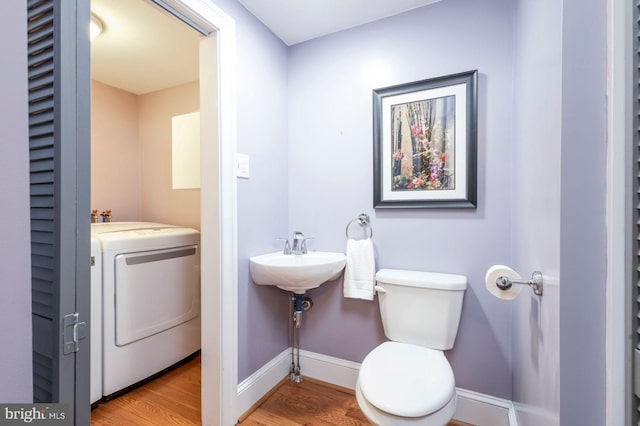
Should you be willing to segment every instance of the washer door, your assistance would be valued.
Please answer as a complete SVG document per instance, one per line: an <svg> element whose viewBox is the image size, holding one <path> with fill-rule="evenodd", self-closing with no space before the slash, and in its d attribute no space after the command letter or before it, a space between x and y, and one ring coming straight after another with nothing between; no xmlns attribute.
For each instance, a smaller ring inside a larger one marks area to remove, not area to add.
<svg viewBox="0 0 640 426"><path fill-rule="evenodd" d="M200 312L200 258L197 245L167 249L115 255L115 345L123 346L171 328L197 317Z"/></svg>

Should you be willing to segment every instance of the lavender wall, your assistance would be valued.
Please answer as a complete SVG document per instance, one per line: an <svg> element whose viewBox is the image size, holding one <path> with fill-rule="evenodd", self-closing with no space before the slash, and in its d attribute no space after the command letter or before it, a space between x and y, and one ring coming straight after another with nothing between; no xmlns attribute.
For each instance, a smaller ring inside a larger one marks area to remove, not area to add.
<svg viewBox="0 0 640 426"><path fill-rule="evenodd" d="M562 12L555 2L491 0L480 2L451 0L312 41L287 49L235 0L215 0L236 21L238 30L238 151L251 155L251 180L239 180L239 380L244 379L286 347L287 304L279 290L254 286L248 275L247 257L280 248L273 238L299 230L316 237L311 247L324 250L344 250L344 226L361 211L371 214L379 266L463 273L470 278L456 348L449 353L459 386L517 401L522 424L557 423L560 404L562 424L604 424L604 300L605 242L604 231L604 179L605 120L605 62L604 5L596 1L565 0ZM372 210L371 89L472 69L480 70L478 207L477 211ZM342 299L340 280L309 292L316 304L306 315L302 332L302 348L358 362L384 338L376 303ZM548 285L541 303L529 296L507 304L488 295L483 282L485 270L494 263L509 263L526 275L534 268L543 269ZM513 205L533 196L545 197L540 219ZM536 232L544 232L549 240L530 247ZM526 173L501 173L513 162ZM532 123L530 113L541 114L551 121ZM558 315L565 340L557 344ZM562 82L558 81L558 53L562 55ZM534 163L544 164L544 174L530 168ZM595 173L584 173L585 162L593 165ZM535 184L536 176L546 182L545 190ZM520 232L521 226L531 226L532 232Z"/></svg>
<svg viewBox="0 0 640 426"><path fill-rule="evenodd" d="M560 337L560 389L561 393L560 425L606 425L606 266L606 208L607 86L607 42L606 27L607 17L606 2L595 0L563 0L562 69L561 238Z"/></svg>
<svg viewBox="0 0 640 426"><path fill-rule="evenodd" d="M512 224L511 243L513 258L511 266L524 275L540 269L544 274L544 296L539 298L526 288L512 303L513 312L513 399L518 417L518 424L524 426L557 425L559 421L560 387L559 380L559 349L560 207L561 97L562 58L561 53L561 35L562 4L556 0L519 0L516 4L515 22L514 95L514 130L511 173L512 187Z"/></svg>
<svg viewBox="0 0 640 426"><path fill-rule="evenodd" d="M511 137L513 48L512 1L492 0L480 2L449 0L390 18L294 46L289 52L289 230L298 230L315 237L310 247L319 250L345 251L345 225L361 212L370 213L379 268L400 268L465 274L469 280L458 337L454 349L447 353L460 387L511 399L511 305L492 297L485 288L484 275L492 264L510 262L510 228L511 191L508 172L513 141ZM372 89L454 73L479 69L478 210L373 210L372 205ZM302 329L301 344L304 349L357 362L384 339L377 303L343 299L341 280L309 292L315 303L313 310L308 312Z"/></svg>
<svg viewBox="0 0 640 426"><path fill-rule="evenodd" d="M2 131L2 150L0 156L0 193L2 197L2 220L0 224L2 239L0 246L0 269L2 276L0 283L0 337L3 343L0 353L0 403L32 402L32 368L30 264L28 146L27 112L26 9L24 2L0 2L0 50L5 58L12 58L3 62L0 90L2 97L0 104L0 127Z"/></svg>
<svg viewBox="0 0 640 426"><path fill-rule="evenodd" d="M249 274L248 258L254 255L275 251L283 246L276 237L287 237L288 212L287 179L288 164L287 151L287 71L286 67L287 47L235 0L215 0L216 4L235 20L237 39L237 62L236 66L237 96L237 152L250 155L250 180L238 179L238 309L239 381L243 380L288 347L288 300L286 294L279 289L252 284Z"/></svg>

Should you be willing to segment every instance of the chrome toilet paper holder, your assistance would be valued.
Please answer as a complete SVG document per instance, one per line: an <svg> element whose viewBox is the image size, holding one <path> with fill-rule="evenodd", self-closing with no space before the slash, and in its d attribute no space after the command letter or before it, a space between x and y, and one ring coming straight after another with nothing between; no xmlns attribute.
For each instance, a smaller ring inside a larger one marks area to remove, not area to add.
<svg viewBox="0 0 640 426"><path fill-rule="evenodd" d="M496 286L500 289L505 291L511 288L513 284L523 285L527 285L531 287L535 295L542 296L543 292L543 274L539 271L534 271L532 274L531 279L527 281L523 280L516 279L512 279L506 276L499 276L496 280Z"/></svg>

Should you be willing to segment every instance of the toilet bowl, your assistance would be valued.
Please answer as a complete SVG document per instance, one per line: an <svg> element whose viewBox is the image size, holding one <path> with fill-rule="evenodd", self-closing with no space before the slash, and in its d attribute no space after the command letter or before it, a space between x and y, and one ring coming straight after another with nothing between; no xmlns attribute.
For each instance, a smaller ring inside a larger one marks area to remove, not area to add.
<svg viewBox="0 0 640 426"><path fill-rule="evenodd" d="M438 351L409 344L393 342L385 342L369 353L361 365L356 390L357 400L365 416L378 425L445 425L452 418L456 408L455 383L453 372L442 351Z"/></svg>
<svg viewBox="0 0 640 426"><path fill-rule="evenodd" d="M412 271L380 270L376 276L378 295L385 334L391 341L385 342L373 349L362 362L356 387L356 399L364 415L376 425L385 426L419 425L424 426L445 426L455 414L456 406L455 380L453 371L443 351L452 348L457 332L466 280L465 276Z"/></svg>

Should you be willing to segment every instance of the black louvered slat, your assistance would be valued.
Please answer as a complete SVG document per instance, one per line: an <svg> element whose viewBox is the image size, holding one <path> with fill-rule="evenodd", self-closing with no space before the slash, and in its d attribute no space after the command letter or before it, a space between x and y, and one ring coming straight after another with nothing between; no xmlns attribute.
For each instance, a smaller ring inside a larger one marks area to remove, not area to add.
<svg viewBox="0 0 640 426"><path fill-rule="evenodd" d="M35 21L31 24L30 24L28 29L30 38L27 48L27 52L31 56L43 51L48 51L52 52L52 42L54 33L52 25L53 20L43 20L39 21Z"/></svg>
<svg viewBox="0 0 640 426"><path fill-rule="evenodd" d="M54 64L51 62L46 62L48 63L42 64L37 68L29 69L28 75L31 89L38 88L44 85L53 85L53 74Z"/></svg>
<svg viewBox="0 0 640 426"><path fill-rule="evenodd" d="M53 191L53 186L52 182L47 184L31 185L31 196L34 197L36 196L49 197ZM31 225L31 229L35 228L33 222Z"/></svg>
<svg viewBox="0 0 640 426"><path fill-rule="evenodd" d="M44 84L46 85L41 85L33 90L30 90L29 96L30 104L44 99L53 99L53 84Z"/></svg>
<svg viewBox="0 0 640 426"><path fill-rule="evenodd" d="M30 201L33 208L54 208L55 204L54 196L50 195L43 196L41 195L34 195L30 197ZM35 230L32 222L32 235ZM53 255L53 250L52 253Z"/></svg>
<svg viewBox="0 0 640 426"><path fill-rule="evenodd" d="M45 220L32 220L32 227L33 231L44 232L48 232L52 233L55 231L52 227L52 222L53 221L44 219Z"/></svg>
<svg viewBox="0 0 640 426"><path fill-rule="evenodd" d="M42 98L44 99L39 99L29 103L29 114L35 114L43 112L49 112L53 110L54 106L54 102L53 98Z"/></svg>
<svg viewBox="0 0 640 426"><path fill-rule="evenodd" d="M32 273L34 279L39 280L44 283L48 282L53 279L54 271L55 270L43 267L39 267L38 265L33 265Z"/></svg>
<svg viewBox="0 0 640 426"><path fill-rule="evenodd" d="M34 352L33 357L34 392L34 401L51 401L52 397L50 390L52 386L52 362L51 358L39 353Z"/></svg>
<svg viewBox="0 0 640 426"><path fill-rule="evenodd" d="M37 243L41 245L42 249L45 250L47 245L52 245L54 241L54 235L50 233L42 232L32 232L31 238L33 243ZM50 255L50 252L45 254Z"/></svg>
<svg viewBox="0 0 640 426"><path fill-rule="evenodd" d="M28 29L31 35L28 52L32 51L32 50L38 46L40 46L43 48L47 46L41 43L45 42L44 41L52 38L54 33L51 25L47 25L50 23L41 21L36 24L35 22L30 24Z"/></svg>
<svg viewBox="0 0 640 426"><path fill-rule="evenodd" d="M38 16L51 10L52 6L52 2L49 0L28 0L27 5L30 12L29 17L34 16Z"/></svg>
<svg viewBox="0 0 640 426"><path fill-rule="evenodd" d="M30 163L32 172L35 172L50 171L54 170L55 164L53 159L52 156L47 156L50 158L46 160L32 160Z"/></svg>
<svg viewBox="0 0 640 426"><path fill-rule="evenodd" d="M53 130L54 126L52 122L48 124L43 126L31 126L29 129L29 138L34 139L48 138L53 136ZM31 149L40 149L36 146L32 146Z"/></svg>
<svg viewBox="0 0 640 426"><path fill-rule="evenodd" d="M31 258L32 262L36 265L41 268L46 268L50 270L54 270L55 268L55 263L54 259L48 256L44 256L34 255Z"/></svg>
<svg viewBox="0 0 640 426"><path fill-rule="evenodd" d="M36 173L32 173L30 177L30 180L31 184L46 183L52 181L54 177L53 172L54 171L44 171L42 172ZM34 212L32 210L32 218Z"/></svg>
<svg viewBox="0 0 640 426"><path fill-rule="evenodd" d="M53 119L53 111L44 111L37 114L33 114L29 119L29 125L33 128L40 126L48 126L50 130L50 134L52 135L54 130L53 129L54 120Z"/></svg>
<svg viewBox="0 0 640 426"><path fill-rule="evenodd" d="M31 247L31 251L33 257L35 255L44 256L48 256L48 248L46 244L40 244L36 241L32 241Z"/></svg>
<svg viewBox="0 0 640 426"><path fill-rule="evenodd" d="M48 148L42 148L44 149L37 148L39 149L34 149L30 150L29 157L31 162L37 162L35 161L41 162L49 160L53 161L53 150ZM36 131L31 135L36 135L37 133ZM53 187L52 190L53 192Z"/></svg>
<svg viewBox="0 0 640 426"><path fill-rule="evenodd" d="M28 63L28 67L34 67L42 64L51 62L53 59L53 51L48 49L40 49L35 51L29 56Z"/></svg>

